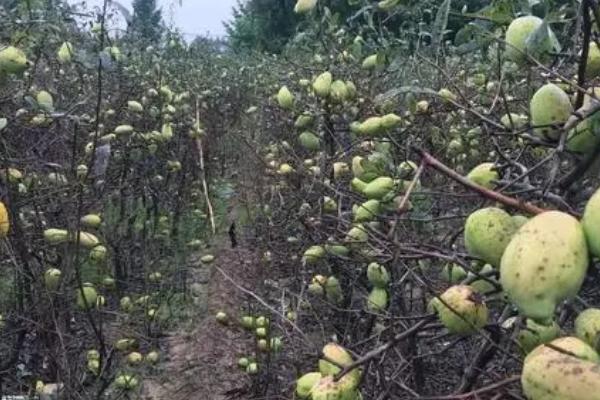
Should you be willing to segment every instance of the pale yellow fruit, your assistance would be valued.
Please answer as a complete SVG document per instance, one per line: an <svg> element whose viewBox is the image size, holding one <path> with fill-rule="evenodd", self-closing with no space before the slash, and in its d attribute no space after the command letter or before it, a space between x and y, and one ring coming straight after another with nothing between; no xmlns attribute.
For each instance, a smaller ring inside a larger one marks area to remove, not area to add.
<svg viewBox="0 0 600 400"><path fill-rule="evenodd" d="M298 0L294 8L294 12L300 14L307 13L311 11L315 8L317 4L317 0Z"/></svg>
<svg viewBox="0 0 600 400"><path fill-rule="evenodd" d="M6 207L4 203L0 202L0 239L7 237L8 233L10 229L10 222L8 212Z"/></svg>
<svg viewBox="0 0 600 400"><path fill-rule="evenodd" d="M568 214L556 211L550 211L535 216L519 229L506 248L502 257L500 269L500 282L509 300L518 308L522 315L541 322L552 319L557 304L576 295L582 285L589 263L587 246L582 227L578 220Z"/></svg>
<svg viewBox="0 0 600 400"><path fill-rule="evenodd" d="M597 190L587 203L582 221L583 227L590 252L596 257L600 257L600 190Z"/></svg>
<svg viewBox="0 0 600 400"><path fill-rule="evenodd" d="M296 385L296 393L301 399L305 399L309 398L312 389L319 381L322 377L322 374L319 372L311 372L302 376L297 380Z"/></svg>
<svg viewBox="0 0 600 400"><path fill-rule="evenodd" d="M333 80L333 76L329 71L323 73L316 78L313 83L313 89L316 95L320 97L327 97L330 93Z"/></svg>
<svg viewBox="0 0 600 400"><path fill-rule="evenodd" d="M536 58L552 50L552 43L548 40L540 44L538 48L527 48L528 40L531 36L542 24L543 20L535 16L523 16L513 20L507 29L505 38L506 44L505 54L507 58L517 63L524 63L527 59L526 54L530 54Z"/></svg>
<svg viewBox="0 0 600 400"><path fill-rule="evenodd" d="M21 50L13 46L9 46L0 50L0 73L18 74L24 72L28 67L27 59L25 53Z"/></svg>
<svg viewBox="0 0 600 400"><path fill-rule="evenodd" d="M464 285L455 285L446 290L433 305L442 323L450 333L459 334L472 334L476 332L487 324L489 312L482 296L471 287Z"/></svg>
<svg viewBox="0 0 600 400"><path fill-rule="evenodd" d="M293 95L287 87L288 86L282 86L277 95L277 100L280 107L284 109L289 110L293 108L294 102L294 97Z"/></svg>
<svg viewBox="0 0 600 400"><path fill-rule="evenodd" d="M495 186L493 182L499 179L499 175L495 168L495 163L482 163L471 170L467 176L468 179L477 184L486 188L491 189Z"/></svg>
<svg viewBox="0 0 600 400"><path fill-rule="evenodd" d="M475 211L466 219L464 234L465 245L470 255L481 259L494 266L499 266L503 254L517 228L511 216L503 210L495 207L490 207Z"/></svg>
<svg viewBox="0 0 600 400"><path fill-rule="evenodd" d="M558 140L561 132L561 128L570 116L573 110L569 97L561 88L554 84L550 83L543 86L535 93L530 102L531 124L535 127L534 132L541 137L552 140Z"/></svg>

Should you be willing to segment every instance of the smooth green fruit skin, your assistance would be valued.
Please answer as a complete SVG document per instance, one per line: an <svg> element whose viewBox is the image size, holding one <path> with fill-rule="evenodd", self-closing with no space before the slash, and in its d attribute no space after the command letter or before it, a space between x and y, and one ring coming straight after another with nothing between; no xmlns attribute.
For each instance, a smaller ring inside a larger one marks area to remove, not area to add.
<svg viewBox="0 0 600 400"><path fill-rule="evenodd" d="M388 177L379 177L366 184L362 192L368 199L375 199L380 200L390 192L394 189L394 182L392 178Z"/></svg>
<svg viewBox="0 0 600 400"><path fill-rule="evenodd" d="M592 349L587 350L588 357L574 357L564 352L558 351L546 345L541 345L536 348L525 358L521 378L521 382L525 396L530 400L598 400L600 391L600 371L597 354L593 358L594 353ZM573 353L574 338L567 337L551 341L552 346L560 348ZM581 342L579 346L585 344Z"/></svg>
<svg viewBox="0 0 600 400"><path fill-rule="evenodd" d="M322 378L322 374L319 372L311 372L304 375L297 380L296 387L296 393L300 398L304 399L309 398L312 389L318 382Z"/></svg>
<svg viewBox="0 0 600 400"><path fill-rule="evenodd" d="M584 231L591 254L596 257L600 257L600 189L594 193L586 205L582 221Z"/></svg>
<svg viewBox="0 0 600 400"><path fill-rule="evenodd" d="M600 142L600 115L595 113L577 124L569 133L566 144L567 150L577 153L586 155L593 151ZM597 100L589 94L593 93L593 94L597 99L600 94L600 87L596 87L591 89L585 94L582 109L590 109Z"/></svg>
<svg viewBox="0 0 600 400"><path fill-rule="evenodd" d="M369 200L358 206L358 207L354 216L354 222L366 222L374 220L378 215L380 211L380 202L377 200Z"/></svg>
<svg viewBox="0 0 600 400"><path fill-rule="evenodd" d="M597 351L600 351L600 309L596 308L591 308L585 310L579 314L575 321L575 330L576 336L587 343Z"/></svg>
<svg viewBox="0 0 600 400"><path fill-rule="evenodd" d="M505 54L507 58L517 63L522 63L526 61L526 57L523 53L526 51L526 43L527 39L543 22L543 20L534 16L523 16L512 21L507 30L505 40L507 44L506 47Z"/></svg>
<svg viewBox="0 0 600 400"><path fill-rule="evenodd" d="M500 282L508 298L519 310L522 315L540 322L552 319L557 304L562 301L574 297L578 292L583 282L589 263L587 246L582 226L573 216L557 211L550 211L538 215L521 227L513 237L503 254L500 267Z"/></svg>
<svg viewBox="0 0 600 400"><path fill-rule="evenodd" d="M517 340L521 348L526 355L539 345L551 342L560 336L560 328L556 322L552 321L549 325L539 324L533 320L527 318L526 322L526 326L518 333Z"/></svg>
<svg viewBox="0 0 600 400"><path fill-rule="evenodd" d="M499 179L499 175L497 171L493 170L495 165L492 163L484 163L477 166L472 170L471 170L467 176L469 180L477 184L491 190L494 186L493 180L494 181Z"/></svg>
<svg viewBox="0 0 600 400"><path fill-rule="evenodd" d="M503 210L495 207L490 207L475 211L467 219L465 226L464 235L465 245L468 252L471 256L483 259L486 262L495 266L499 266L502 256L512 237L516 230L516 226L511 216Z"/></svg>
<svg viewBox="0 0 600 400"><path fill-rule="evenodd" d="M530 103L531 123L535 127L534 132L538 135L545 139L558 140L562 131L560 128L565 123L572 113L573 109L568 95L560 88L554 84L550 83L541 87L533 96Z"/></svg>
<svg viewBox="0 0 600 400"><path fill-rule="evenodd" d="M301 133L298 138L299 141L302 146L306 149L310 151L316 151L320 149L320 140L318 136L311 132L306 131L306 132Z"/></svg>

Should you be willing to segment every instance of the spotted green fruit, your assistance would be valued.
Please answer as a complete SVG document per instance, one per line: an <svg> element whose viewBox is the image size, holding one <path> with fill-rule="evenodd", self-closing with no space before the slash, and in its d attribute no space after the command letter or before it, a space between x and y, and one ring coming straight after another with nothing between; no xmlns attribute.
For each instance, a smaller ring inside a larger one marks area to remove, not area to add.
<svg viewBox="0 0 600 400"><path fill-rule="evenodd" d="M319 381L322 377L322 374L319 372L311 372L302 376L297 380L296 385L296 394L302 399L309 399L312 389Z"/></svg>
<svg viewBox="0 0 600 400"><path fill-rule="evenodd" d="M553 316L556 305L564 300L574 297L579 291L584 279L589 263L587 246L582 227L578 220L568 214L556 211L549 211L536 216L520 228L510 241L501 259L500 272L500 282L509 300L518 308L522 315L540 322L550 320Z"/></svg>
<svg viewBox="0 0 600 400"><path fill-rule="evenodd" d="M590 199L586 205L582 222L583 227L589 248L590 252L596 257L600 257L600 190L598 190Z"/></svg>
<svg viewBox="0 0 600 400"><path fill-rule="evenodd" d="M526 355L539 345L551 342L552 341L560 336L560 328L554 320L547 324L540 324L531 319L526 319L525 327L520 330L517 336L517 340L521 348Z"/></svg>
<svg viewBox="0 0 600 400"><path fill-rule="evenodd" d="M488 318L488 309L484 301L482 296L471 287L466 285L455 285L446 290L440 297L437 302L432 304L436 311L440 320L449 332L455 334L471 334L476 332L487 324Z"/></svg>
<svg viewBox="0 0 600 400"><path fill-rule="evenodd" d="M357 385L348 374L337 381L331 376L322 377L313 387L311 391L311 396L312 400L357 400L359 395L356 387Z"/></svg>
<svg viewBox="0 0 600 400"><path fill-rule="evenodd" d="M521 378L521 382L525 396L530 400L597 400L600 392L600 370L598 363L600 359L593 349L577 338L569 337L563 337L550 342L550 346L541 345L534 349L524 360Z"/></svg>
<svg viewBox="0 0 600 400"><path fill-rule="evenodd" d="M475 211L466 219L464 234L465 247L470 255L484 260L486 262L495 266L499 266L502 256L512 237L517 229L511 216L503 210L495 207L490 207Z"/></svg>
<svg viewBox="0 0 600 400"><path fill-rule="evenodd" d="M591 308L585 310L579 314L575 321L575 330L577 337L584 341L598 351L600 351L600 309L596 308Z"/></svg>
<svg viewBox="0 0 600 400"><path fill-rule="evenodd" d="M477 184L486 188L491 189L495 186L493 182L499 179L499 175L495 168L495 163L482 163L471 170L467 176L469 180Z"/></svg>
<svg viewBox="0 0 600 400"><path fill-rule="evenodd" d="M531 124L535 127L534 132L543 138L551 140L558 140L561 133L560 127L565 123L570 116L573 110L569 97L561 88L554 84L550 83L543 86L535 93L530 102Z"/></svg>

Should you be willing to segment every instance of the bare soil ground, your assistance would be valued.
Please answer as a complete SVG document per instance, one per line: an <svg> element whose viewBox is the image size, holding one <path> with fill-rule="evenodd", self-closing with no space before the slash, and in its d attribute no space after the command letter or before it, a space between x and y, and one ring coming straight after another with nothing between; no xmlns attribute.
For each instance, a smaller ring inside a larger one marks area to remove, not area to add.
<svg viewBox="0 0 600 400"><path fill-rule="evenodd" d="M256 284L259 265L254 254L249 250L242 248L230 249L228 243L224 242L213 250L213 254L218 255L213 265L202 265L199 260L192 260L190 270L190 290L194 300L197 313L191 322L192 330L181 328L169 334L162 346L165 356L161 372L145 382L141 398L145 400L216 400L247 399L251 397L249 393L250 382L245 373L237 367L237 358L253 346L251 339L237 326L226 327L216 322L214 316L220 310L225 311L232 319L237 318L237 314L243 301L243 294L217 270L216 266L246 286L251 287Z"/></svg>

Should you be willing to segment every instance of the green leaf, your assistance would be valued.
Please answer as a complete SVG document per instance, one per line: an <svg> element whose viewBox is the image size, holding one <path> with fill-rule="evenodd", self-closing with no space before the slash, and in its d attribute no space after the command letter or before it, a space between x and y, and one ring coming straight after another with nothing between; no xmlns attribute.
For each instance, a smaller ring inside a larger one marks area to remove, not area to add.
<svg viewBox="0 0 600 400"><path fill-rule="evenodd" d="M515 13L513 0L494 0L491 4L474 13L465 13L464 15L468 17L487 19L497 24L503 25L507 25L514 19Z"/></svg>

